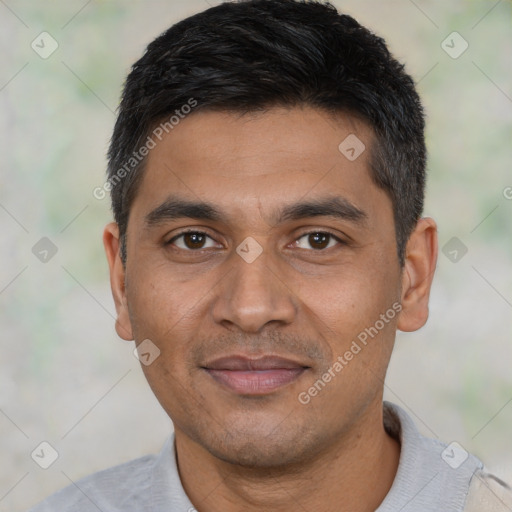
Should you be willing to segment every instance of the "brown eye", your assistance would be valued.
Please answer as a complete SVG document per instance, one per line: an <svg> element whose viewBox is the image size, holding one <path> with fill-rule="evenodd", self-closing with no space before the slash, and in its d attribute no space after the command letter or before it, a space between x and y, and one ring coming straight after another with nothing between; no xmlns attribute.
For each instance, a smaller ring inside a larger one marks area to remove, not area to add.
<svg viewBox="0 0 512 512"><path fill-rule="evenodd" d="M168 243L170 245L174 245L180 249L187 250L199 250L214 247L216 246L212 238L205 233L199 232L189 231L191 232L185 232L178 235L171 239Z"/></svg>
<svg viewBox="0 0 512 512"><path fill-rule="evenodd" d="M308 235L308 240L311 246L315 249L323 249L327 247L331 237L327 234L323 233L315 233Z"/></svg>
<svg viewBox="0 0 512 512"><path fill-rule="evenodd" d="M296 246L302 249L308 249L321 250L325 249L330 248L343 242L332 234L327 232L312 232L302 235L296 242Z"/></svg>
<svg viewBox="0 0 512 512"><path fill-rule="evenodd" d="M197 249L202 248L205 242L206 236L200 233L187 233L183 235L183 240L186 247L190 249Z"/></svg>

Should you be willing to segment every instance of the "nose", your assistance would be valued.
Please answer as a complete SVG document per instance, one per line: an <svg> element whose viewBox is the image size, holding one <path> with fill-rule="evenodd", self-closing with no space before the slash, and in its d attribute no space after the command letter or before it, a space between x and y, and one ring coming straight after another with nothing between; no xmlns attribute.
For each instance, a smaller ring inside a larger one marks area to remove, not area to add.
<svg viewBox="0 0 512 512"><path fill-rule="evenodd" d="M284 277L278 274L279 270L276 265L270 265L270 258L263 252L256 260L249 263L234 253L228 264L232 267L217 288L217 296L214 302L212 311L215 322L229 328L235 326L246 333L258 333L269 324L284 325L292 323L297 313L297 301L293 292L287 285Z"/></svg>

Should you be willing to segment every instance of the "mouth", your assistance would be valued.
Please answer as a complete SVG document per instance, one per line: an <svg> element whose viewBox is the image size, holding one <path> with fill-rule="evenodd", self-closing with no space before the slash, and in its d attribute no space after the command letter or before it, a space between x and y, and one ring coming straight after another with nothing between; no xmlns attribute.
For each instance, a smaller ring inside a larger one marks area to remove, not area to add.
<svg viewBox="0 0 512 512"><path fill-rule="evenodd" d="M289 359L273 356L260 357L256 359L244 356L230 356L215 360L202 367L218 384L238 394L255 396L269 394L297 380L310 367Z"/></svg>

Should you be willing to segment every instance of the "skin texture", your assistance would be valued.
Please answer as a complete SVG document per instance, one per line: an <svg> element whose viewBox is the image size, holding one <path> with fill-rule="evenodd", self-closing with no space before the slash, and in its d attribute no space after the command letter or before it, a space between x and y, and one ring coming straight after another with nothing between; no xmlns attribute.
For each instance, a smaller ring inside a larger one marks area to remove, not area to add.
<svg viewBox="0 0 512 512"><path fill-rule="evenodd" d="M383 384L397 329L410 332L424 325L428 315L428 298L437 255L436 225L432 219L421 219L410 237L403 269L398 262L391 200L370 178L367 164L373 137L370 127L350 116L332 116L310 107L296 108L243 115L223 112L196 112L185 119L150 152L141 186L132 206L127 231L127 263L124 269L119 256L119 231L114 222L105 227L104 238L118 318L115 329L123 339L150 340L160 349L160 356L143 370L154 393L174 423L179 470L184 488L198 511L294 511L298 509L329 511L374 511L390 489L398 465L399 445L385 433L382 421ZM307 368L298 378L274 391L255 396L239 394L217 382L203 367L213 359L230 355L287 357ZM367 327L375 326L381 315L400 302L402 309L305 405L297 397L316 383ZM343 199L364 213L360 220L325 215L279 220L279 212L291 203L335 198ZM170 198L211 204L223 215L218 219L178 218L147 222L147 216ZM355 134L367 148L355 161L348 160L337 147L350 134ZM236 250L248 236L253 238L263 251L252 263L246 262ZM202 250L179 235L184 229L207 233ZM337 238L311 239L310 233L330 233Z"/></svg>

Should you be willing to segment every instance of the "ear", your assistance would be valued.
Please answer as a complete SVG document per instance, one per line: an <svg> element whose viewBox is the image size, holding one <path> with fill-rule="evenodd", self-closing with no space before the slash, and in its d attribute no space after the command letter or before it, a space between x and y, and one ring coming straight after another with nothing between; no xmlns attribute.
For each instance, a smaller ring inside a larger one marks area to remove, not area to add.
<svg viewBox="0 0 512 512"><path fill-rule="evenodd" d="M422 218L418 222L407 243L404 267L402 273L402 287L401 296L402 310L398 319L397 329L408 332L417 330L426 323L428 316L428 305L431 286L436 266L438 249L437 228L435 221L429 218Z"/></svg>
<svg viewBox="0 0 512 512"><path fill-rule="evenodd" d="M117 313L116 326L116 333L123 339L127 341L134 340L128 312L125 290L125 269L121 259L120 252L119 227L114 221L105 227L103 235L103 241L110 271L110 283Z"/></svg>

